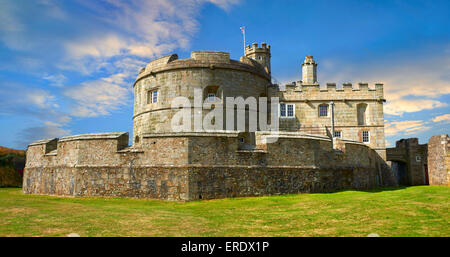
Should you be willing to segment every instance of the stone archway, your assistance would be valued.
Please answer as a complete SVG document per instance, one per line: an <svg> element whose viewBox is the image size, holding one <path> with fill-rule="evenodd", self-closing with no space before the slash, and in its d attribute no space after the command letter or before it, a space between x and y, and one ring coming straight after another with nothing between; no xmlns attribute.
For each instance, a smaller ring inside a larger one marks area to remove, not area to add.
<svg viewBox="0 0 450 257"><path fill-rule="evenodd" d="M409 181L409 177L407 163L403 161L392 161L392 163L391 167L398 185L410 185Z"/></svg>

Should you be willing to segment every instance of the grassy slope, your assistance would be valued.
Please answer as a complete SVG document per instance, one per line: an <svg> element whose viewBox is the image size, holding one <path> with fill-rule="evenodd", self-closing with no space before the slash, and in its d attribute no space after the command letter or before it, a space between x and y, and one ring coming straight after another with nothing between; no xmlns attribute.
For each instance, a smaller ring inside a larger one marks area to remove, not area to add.
<svg viewBox="0 0 450 257"><path fill-rule="evenodd" d="M370 233L377 233L382 236L450 236L450 223L449 206L450 188L437 186L422 186L370 192L354 191L347 191L332 193L225 199L181 203L152 200L114 198L70 198L46 196L24 195L19 189L7 188L0 188L0 236L64 236L72 232L78 233L82 236L366 236Z"/></svg>

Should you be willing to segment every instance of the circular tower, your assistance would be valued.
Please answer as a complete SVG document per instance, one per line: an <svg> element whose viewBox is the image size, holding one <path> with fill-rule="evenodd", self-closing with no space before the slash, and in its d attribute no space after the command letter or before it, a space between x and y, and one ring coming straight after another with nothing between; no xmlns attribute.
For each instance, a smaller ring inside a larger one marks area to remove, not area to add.
<svg viewBox="0 0 450 257"><path fill-rule="evenodd" d="M267 87L270 83L270 52L265 51L264 60L257 61L261 51L251 51L249 57L256 57L255 61L246 57L241 57L240 61L230 59L229 53L214 51L193 51L190 58L180 60L176 54L161 57L150 62L140 72L134 84L134 92L135 96L133 122L133 145L139 145L144 134L151 133L172 133L171 120L181 109L172 109L171 104L176 97L184 97L190 100L192 113L201 112L203 118L210 110L195 109L194 98L197 102L199 92L202 103L211 99L216 99L214 104L224 104L225 97L236 97L240 96L245 99L251 96L257 98L267 95ZM194 117L191 118L192 132L194 129Z"/></svg>

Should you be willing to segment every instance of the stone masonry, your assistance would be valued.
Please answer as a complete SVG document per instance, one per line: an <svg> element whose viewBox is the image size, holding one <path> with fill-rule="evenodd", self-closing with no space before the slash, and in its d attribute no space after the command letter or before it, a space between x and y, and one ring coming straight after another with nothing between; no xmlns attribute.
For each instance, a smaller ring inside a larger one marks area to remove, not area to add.
<svg viewBox="0 0 450 257"><path fill-rule="evenodd" d="M128 147L128 133L105 133L87 134L37 141L28 146L23 188L24 193L72 196L120 196L184 201L230 197L313 192L327 192L342 189L367 189L382 185L396 185L393 174L386 162L386 151L384 143L383 84L376 84L374 88L362 83L355 89L348 83L339 88L334 84L327 84L326 90L317 83L317 65L312 56L307 56L302 66L304 80L286 85L285 89L271 82L270 45L255 43L245 49L246 54L238 60L232 60L227 52L205 51L193 51L190 58L180 59L174 54L153 60L141 69L134 85L133 144ZM238 128L221 127L213 131L195 130L196 114L207 115L211 110L192 106L172 107L172 100L183 95L191 103L196 101L196 92L201 92L201 101L214 100L213 105L224 105L226 110L245 113L245 121L259 114L260 108L252 109L249 104L226 106L224 102L225 97L264 98L279 97L279 131L266 131L258 127L257 131L242 130ZM183 109L191 111L192 126L189 131L174 132L171 126L172 118Z"/></svg>
<svg viewBox="0 0 450 257"><path fill-rule="evenodd" d="M445 134L446 135L439 135L431 137L428 143L428 166L430 181L430 185L445 185L450 186L450 140L449 136Z"/></svg>
<svg viewBox="0 0 450 257"><path fill-rule="evenodd" d="M387 148L387 160L391 162L391 166L395 177L398 184L407 186L416 185L428 185L429 183L427 160L427 151L428 149L427 144L419 144L417 138L411 138L407 139L402 139L396 142L396 148Z"/></svg>

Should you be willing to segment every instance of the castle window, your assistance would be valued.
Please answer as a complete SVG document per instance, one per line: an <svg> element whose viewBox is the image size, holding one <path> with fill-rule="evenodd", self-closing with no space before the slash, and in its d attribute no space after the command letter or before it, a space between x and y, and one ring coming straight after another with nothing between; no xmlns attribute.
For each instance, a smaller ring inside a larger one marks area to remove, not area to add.
<svg viewBox="0 0 450 257"><path fill-rule="evenodd" d="M205 102L209 102L210 103L215 102L219 102L221 101L220 96L221 98L221 91L220 91L218 86L207 86L204 90L203 94L203 98Z"/></svg>
<svg viewBox="0 0 450 257"><path fill-rule="evenodd" d="M215 100L216 96L215 93L208 93L208 102L215 102Z"/></svg>
<svg viewBox="0 0 450 257"><path fill-rule="evenodd" d="M294 115L294 106L292 104L288 104L290 105L287 105L287 116L289 117L293 117Z"/></svg>
<svg viewBox="0 0 450 257"><path fill-rule="evenodd" d="M280 106L280 111L279 113L281 118L291 118L295 117L295 105L293 104L288 104L282 103L278 106Z"/></svg>
<svg viewBox="0 0 450 257"><path fill-rule="evenodd" d="M357 119L358 125L366 125L366 114L367 104L362 103L357 105Z"/></svg>
<svg viewBox="0 0 450 257"><path fill-rule="evenodd" d="M370 141L370 135L369 131L362 131L362 142L367 143L371 142Z"/></svg>
<svg viewBox="0 0 450 257"><path fill-rule="evenodd" d="M158 101L158 92L159 91L155 90L153 91L152 92L152 103L157 103Z"/></svg>
<svg viewBox="0 0 450 257"><path fill-rule="evenodd" d="M157 103L158 101L158 90L151 90L153 91L148 91L147 103L149 104L152 103Z"/></svg>
<svg viewBox="0 0 450 257"><path fill-rule="evenodd" d="M342 138L342 134L341 131L335 131L334 133L334 137L338 138Z"/></svg>
<svg viewBox="0 0 450 257"><path fill-rule="evenodd" d="M320 105L319 106L319 117L327 117L328 115L328 105L326 104L322 104Z"/></svg>
<svg viewBox="0 0 450 257"><path fill-rule="evenodd" d="M286 106L283 102L281 105L280 103L280 117L286 117Z"/></svg>

